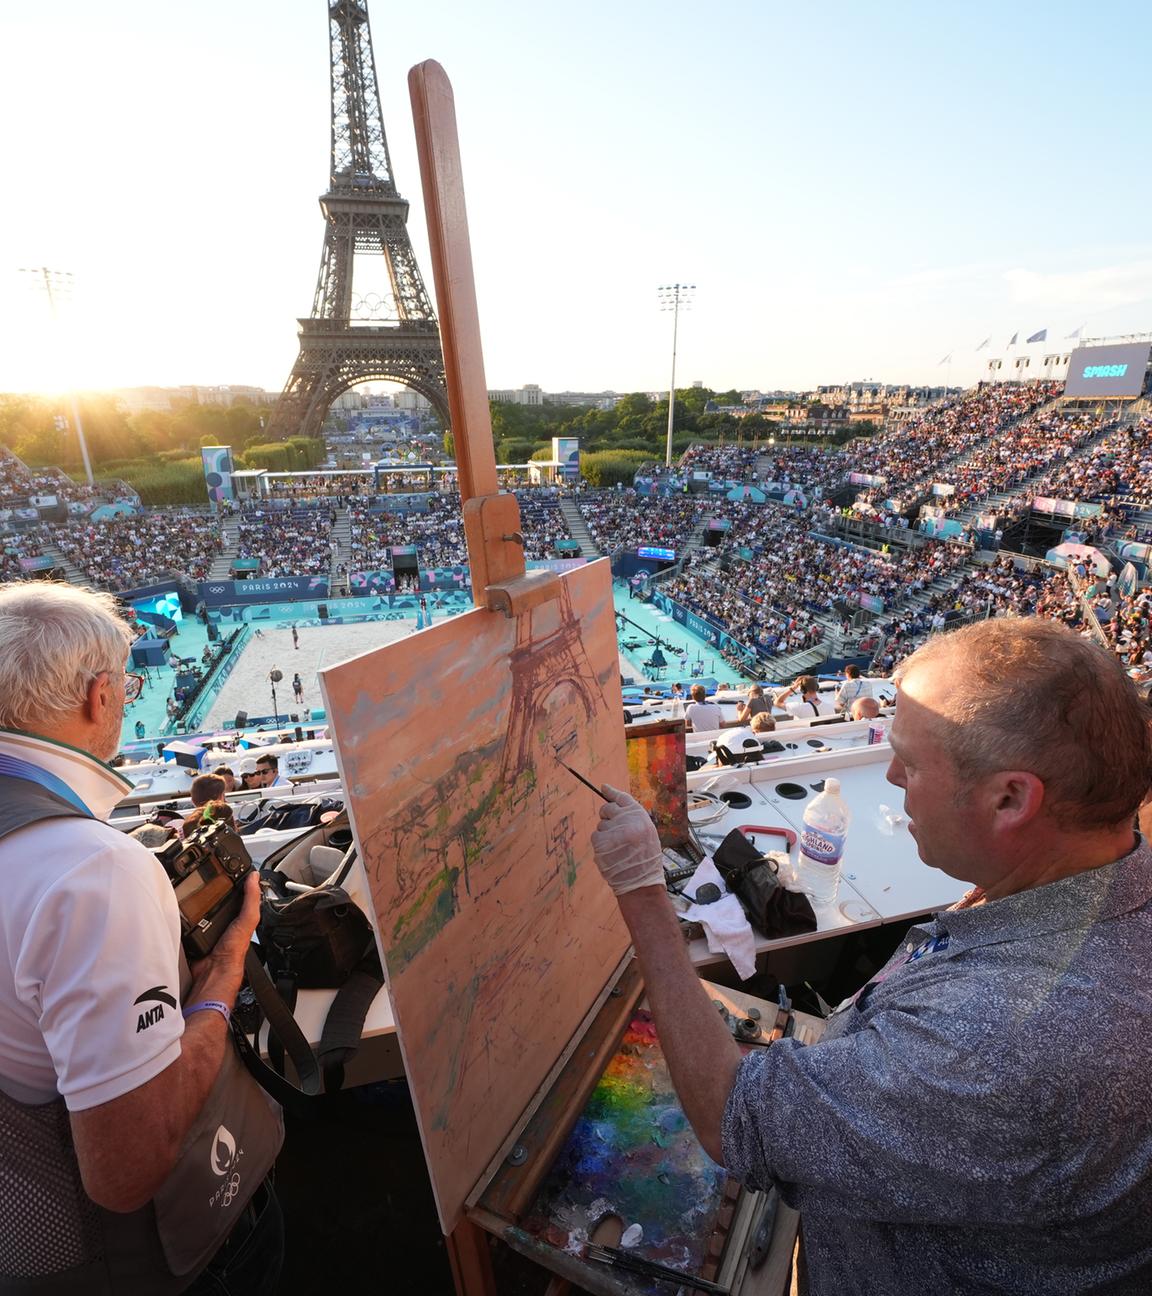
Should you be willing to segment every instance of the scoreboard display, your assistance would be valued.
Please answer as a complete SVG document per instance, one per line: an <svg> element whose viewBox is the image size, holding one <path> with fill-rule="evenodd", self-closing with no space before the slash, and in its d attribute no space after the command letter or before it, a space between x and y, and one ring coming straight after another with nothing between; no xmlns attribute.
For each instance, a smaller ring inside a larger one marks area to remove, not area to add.
<svg viewBox="0 0 1152 1296"><path fill-rule="evenodd" d="M1065 397L1111 398L1138 397L1142 391L1152 345L1148 343L1114 345L1077 348L1071 355L1064 393Z"/></svg>

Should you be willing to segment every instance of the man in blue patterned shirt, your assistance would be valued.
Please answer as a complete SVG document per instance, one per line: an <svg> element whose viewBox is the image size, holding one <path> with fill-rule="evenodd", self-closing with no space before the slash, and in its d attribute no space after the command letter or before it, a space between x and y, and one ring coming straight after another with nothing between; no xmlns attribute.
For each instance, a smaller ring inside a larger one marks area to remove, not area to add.
<svg viewBox="0 0 1152 1296"><path fill-rule="evenodd" d="M1152 756L1147 712L1116 659L1061 626L1033 618L990 621L930 641L903 666L888 778L901 789L923 863L975 885L961 903L911 932L887 966L832 1016L823 1041L807 1049L788 1039L742 1058L695 978L664 891L659 845L643 811L623 792L603 807L592 845L632 932L664 1050L687 1115L709 1153L753 1187L774 1184L801 1213L809 1291L827 1296L951 1292L1052 1296L1152 1292L1152 944L1152 853L1133 830L1134 813L1148 790Z"/></svg>

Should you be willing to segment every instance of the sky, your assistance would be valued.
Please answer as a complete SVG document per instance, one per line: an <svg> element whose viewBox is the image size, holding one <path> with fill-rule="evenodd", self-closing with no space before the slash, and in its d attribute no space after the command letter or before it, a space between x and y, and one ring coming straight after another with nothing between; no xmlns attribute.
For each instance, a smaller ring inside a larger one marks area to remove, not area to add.
<svg viewBox="0 0 1152 1296"><path fill-rule="evenodd" d="M1152 6L1136 2L931 5L896 2L737 0L711 6L672 0L546 5L519 0L369 0L376 63L396 185L412 204L408 229L431 292L432 286L406 78L411 65L435 57L454 82L488 386L621 391L668 388L673 320L659 309L660 285L695 283L694 304L680 317L677 386L774 390L856 380L964 384L980 378L990 357L1010 357L1008 338L1048 328L1047 354L1074 330L1105 337L1152 328L1152 175L1142 143L1152 103L1147 67ZM0 214L0 391L186 383L282 386L297 354L296 319L310 310L324 231L317 199L328 183L329 117L327 6L323 0L56 1L0 9L0 156L5 192ZM53 326L33 267L71 272L73 288Z"/></svg>

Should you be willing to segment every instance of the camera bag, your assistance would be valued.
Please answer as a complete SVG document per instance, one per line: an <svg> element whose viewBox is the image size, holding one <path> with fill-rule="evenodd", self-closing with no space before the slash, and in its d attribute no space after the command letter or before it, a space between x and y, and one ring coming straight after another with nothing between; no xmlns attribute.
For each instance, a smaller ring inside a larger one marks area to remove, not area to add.
<svg viewBox="0 0 1152 1296"><path fill-rule="evenodd" d="M326 1093L342 1087L344 1068L358 1049L366 1015L385 980L371 922L343 887L356 857L346 813L328 823L300 836L270 856L261 869L262 902L257 934L262 965L256 978L248 977L258 1004L270 1023L268 1054L273 1067L282 1075L286 1042L275 1028L276 1003L268 1003L269 986L291 1015L300 989L335 989L337 993L327 1015L318 1051ZM280 867L288 858L317 845L335 846L331 853L339 859L339 868L311 887L297 883ZM300 1074L296 1056L288 1052ZM268 985L257 984L261 974Z"/></svg>

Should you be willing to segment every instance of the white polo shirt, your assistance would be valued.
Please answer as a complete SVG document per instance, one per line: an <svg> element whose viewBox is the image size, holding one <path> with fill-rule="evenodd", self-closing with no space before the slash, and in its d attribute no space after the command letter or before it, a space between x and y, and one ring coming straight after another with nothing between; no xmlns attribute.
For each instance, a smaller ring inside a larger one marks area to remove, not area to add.
<svg viewBox="0 0 1152 1296"><path fill-rule="evenodd" d="M785 700L782 705L792 718L806 720L830 715L834 713L834 706L822 698L818 698L808 701L797 695L793 695Z"/></svg>
<svg viewBox="0 0 1152 1296"><path fill-rule="evenodd" d="M723 713L720 707L714 703L702 702L691 702L685 709L685 717L692 726L692 731L696 733L713 731L721 728L723 720Z"/></svg>
<svg viewBox="0 0 1152 1296"><path fill-rule="evenodd" d="M128 781L91 755L63 745L22 734L0 731L0 754L36 766L64 784L95 817L47 819L0 838L0 1089L22 1103L44 1103L61 1094L70 1110L84 1110L107 1102L145 1084L179 1058L184 1024L180 1012L180 924L173 887L155 856L133 839L99 821L132 788Z"/></svg>

